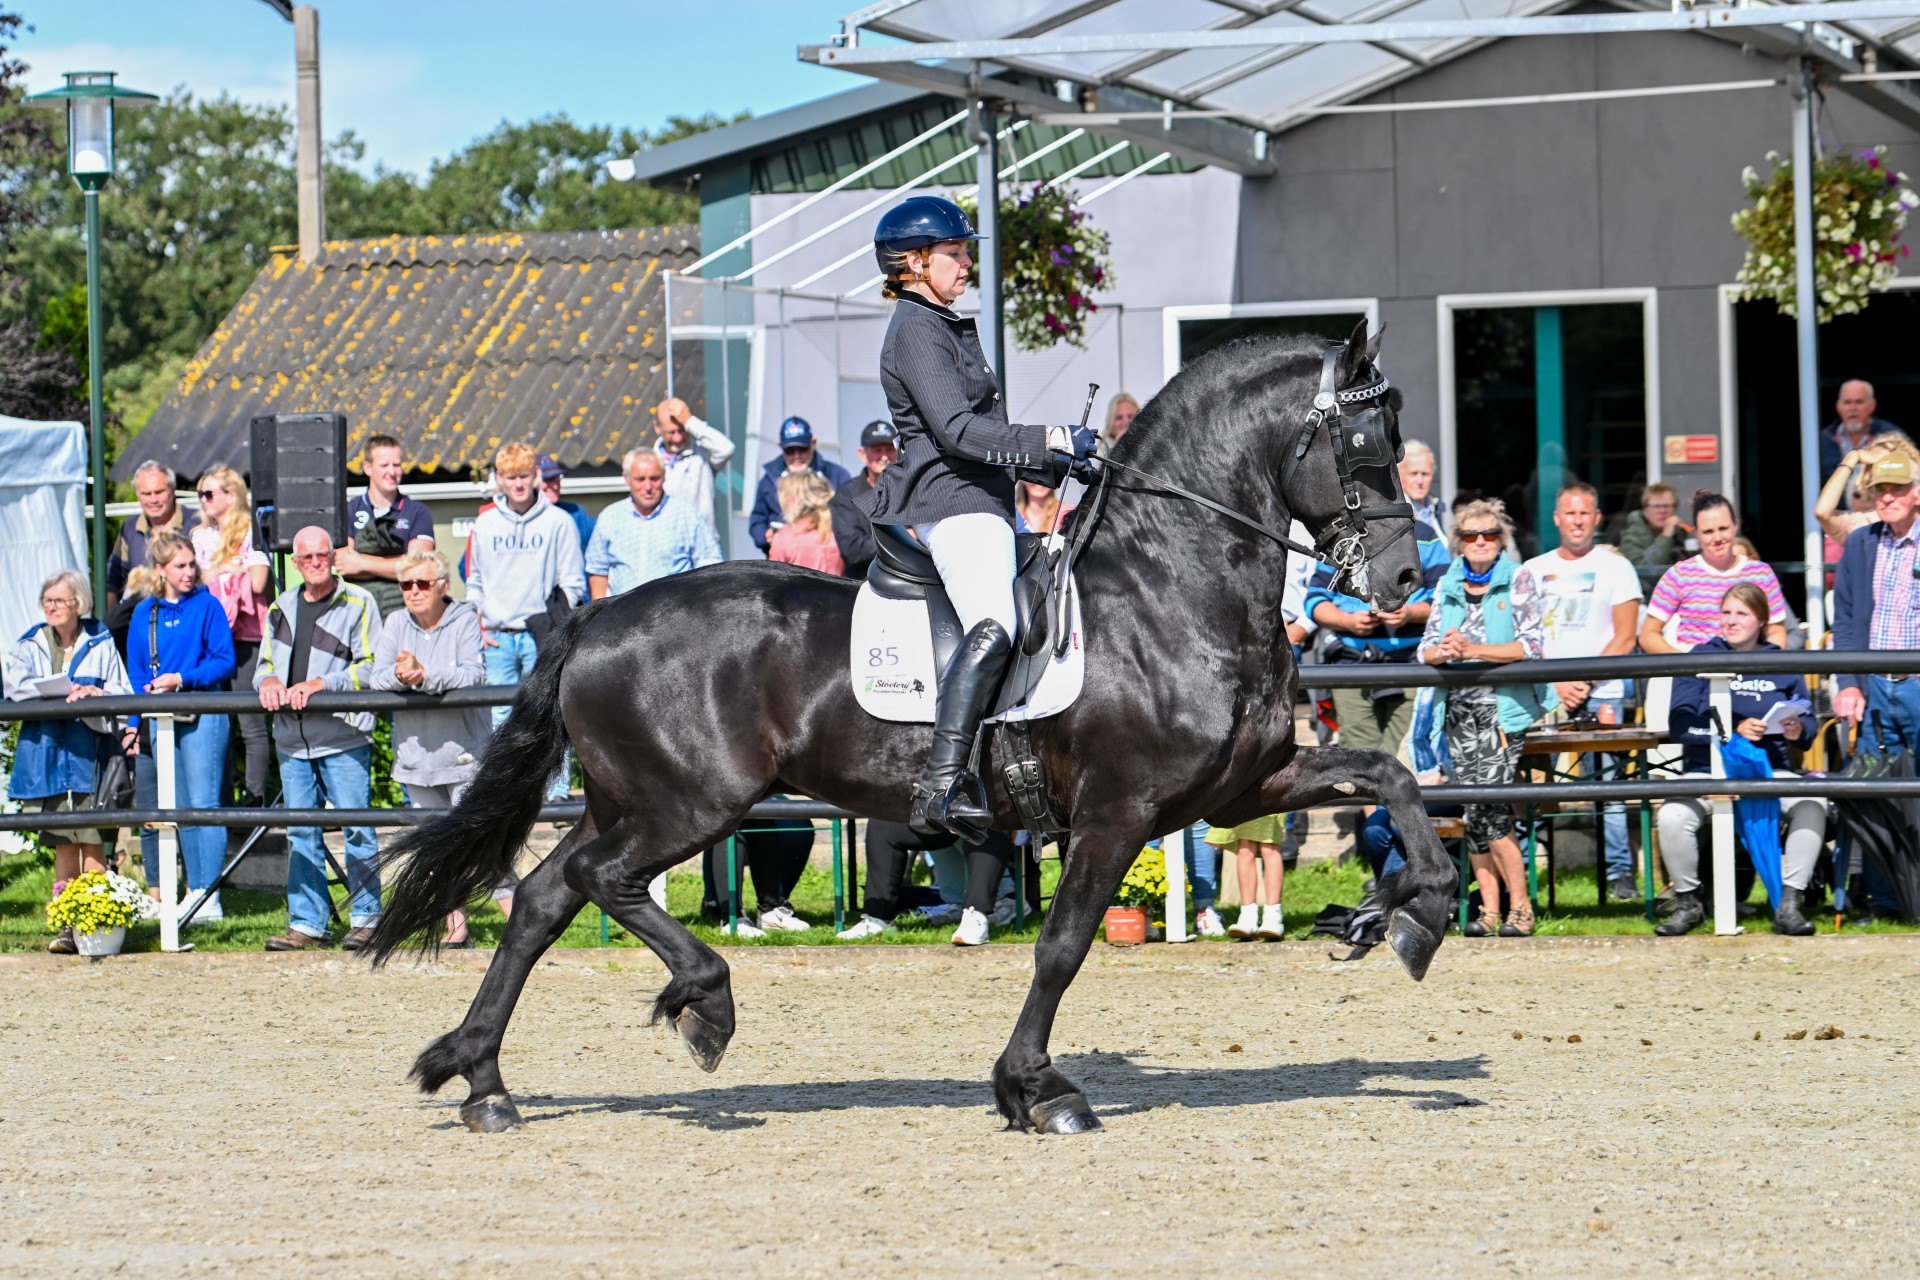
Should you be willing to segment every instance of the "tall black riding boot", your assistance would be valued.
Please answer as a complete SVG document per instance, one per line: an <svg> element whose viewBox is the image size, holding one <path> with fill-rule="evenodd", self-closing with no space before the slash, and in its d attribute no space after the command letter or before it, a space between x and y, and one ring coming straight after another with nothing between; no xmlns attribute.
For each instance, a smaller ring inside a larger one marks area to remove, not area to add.
<svg viewBox="0 0 1920 1280"><path fill-rule="evenodd" d="M1774 933L1789 936L1812 936L1815 932L1815 926L1804 916L1803 901L1803 891L1789 886L1782 886L1779 907L1775 910L1772 928Z"/></svg>
<svg viewBox="0 0 1920 1280"><path fill-rule="evenodd" d="M946 831L972 843L984 838L993 816L979 779L966 768L980 722L987 712L1011 652L1011 638L999 623L990 619L976 624L968 633L940 681L932 749L923 773L913 788L909 826L925 835Z"/></svg>

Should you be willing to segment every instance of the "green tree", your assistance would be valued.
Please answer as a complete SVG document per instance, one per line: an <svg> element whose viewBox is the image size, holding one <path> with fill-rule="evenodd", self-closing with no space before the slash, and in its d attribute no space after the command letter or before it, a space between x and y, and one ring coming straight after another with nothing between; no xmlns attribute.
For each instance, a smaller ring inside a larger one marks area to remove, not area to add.
<svg viewBox="0 0 1920 1280"><path fill-rule="evenodd" d="M0 263L0 414L40 420L72 419L84 414L85 401L80 376L85 350L84 317L81 323L78 360L70 343L46 343L37 324L18 307L26 290L26 283ZM0 242L6 242L32 227L40 210L13 179L16 175L61 168L61 153L53 142L46 115L20 105L23 94L20 82L27 65L9 55L12 43L24 24L22 16L0 8Z"/></svg>
<svg viewBox="0 0 1920 1280"><path fill-rule="evenodd" d="M109 438L118 445L144 425L185 360L206 340L273 256L296 239L294 125L286 109L177 92L149 109L121 113L117 121L119 169L102 202L104 392L121 420ZM697 211L691 198L608 179L605 161L730 122L712 115L672 119L654 133L575 124L563 116L499 126L418 178L382 167L366 170L363 144L349 132L330 142L326 158L328 238L637 227L692 220ZM6 104L17 65L6 63L0 45L0 400L4 412L8 381L30 367L22 349L65 376L68 400L80 388L74 356L83 367L86 344L83 196L65 174L58 147L39 118ZM19 24L0 12L0 41Z"/></svg>

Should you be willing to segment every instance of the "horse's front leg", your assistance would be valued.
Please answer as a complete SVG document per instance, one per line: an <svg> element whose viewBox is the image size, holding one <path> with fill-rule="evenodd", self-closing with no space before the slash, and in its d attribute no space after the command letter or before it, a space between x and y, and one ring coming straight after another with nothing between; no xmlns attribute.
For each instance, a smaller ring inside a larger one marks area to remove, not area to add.
<svg viewBox="0 0 1920 1280"><path fill-rule="evenodd" d="M1084 961L1107 908L1147 835L1088 825L1075 825L1065 854L1062 875L1034 950L1034 978L1014 1031L992 1072L997 1103L1010 1128L1055 1133L1077 1133L1101 1128L1080 1088L1053 1067L1047 1046L1059 1004Z"/></svg>
<svg viewBox="0 0 1920 1280"><path fill-rule="evenodd" d="M1413 979L1423 979L1442 941L1451 912L1457 872L1425 811L1416 779L1396 758L1382 751L1330 748L1298 749L1288 764L1267 777L1248 797L1234 803L1234 811L1246 810L1248 816L1301 809L1329 802L1358 800L1385 805L1406 843L1407 866L1385 885L1389 910L1388 941Z"/></svg>

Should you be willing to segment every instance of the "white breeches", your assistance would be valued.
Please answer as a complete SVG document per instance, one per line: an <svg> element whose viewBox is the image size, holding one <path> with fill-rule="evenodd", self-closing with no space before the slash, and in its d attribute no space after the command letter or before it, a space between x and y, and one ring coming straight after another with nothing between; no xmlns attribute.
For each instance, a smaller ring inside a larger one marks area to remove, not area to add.
<svg viewBox="0 0 1920 1280"><path fill-rule="evenodd" d="M1015 540L1012 526L1000 516L982 513L968 513L913 527L916 535L929 550L965 634L981 621L990 618L1000 623L1011 639L1016 631L1013 585L1015 569Z"/></svg>
<svg viewBox="0 0 1920 1280"><path fill-rule="evenodd" d="M1712 804L1702 799L1682 798L1663 801L1657 817L1661 854L1674 889L1694 891L1700 887L1699 870L1702 852L1702 830L1708 825ZM1810 882L1824 844L1827 824L1827 801L1819 798L1801 797L1781 800L1785 823L1783 846L1783 884L1803 891ZM1773 773L1774 778L1793 778L1797 775L1777 768ZM1689 773L1686 778L1700 778L1708 775Z"/></svg>

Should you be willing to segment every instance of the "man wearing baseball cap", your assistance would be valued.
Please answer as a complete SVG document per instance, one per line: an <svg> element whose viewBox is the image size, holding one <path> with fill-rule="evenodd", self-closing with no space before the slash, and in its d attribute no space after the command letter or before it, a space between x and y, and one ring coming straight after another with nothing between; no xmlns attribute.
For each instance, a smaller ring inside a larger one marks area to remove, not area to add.
<svg viewBox="0 0 1920 1280"><path fill-rule="evenodd" d="M777 493L777 484L782 475L812 470L826 477L836 490L845 485L850 478L843 467L817 456L811 426L805 419L793 415L782 422L779 432L781 456L765 463L749 522L750 537L763 554L768 552L770 533L785 524Z"/></svg>
<svg viewBox="0 0 1920 1280"><path fill-rule="evenodd" d="M553 505L571 518L578 532L583 554L592 535L596 520L587 514L579 504L562 500L561 494L564 471L550 454L542 452L537 455L536 463L542 492Z"/></svg>
<svg viewBox="0 0 1920 1280"><path fill-rule="evenodd" d="M1833 649L1859 651L1913 650L1920 647L1920 527L1920 495L1915 482L1920 476L1920 459L1906 448L1897 445L1875 462L1867 478L1877 520L1852 531L1840 556L1834 592ZM1920 680L1904 677L1841 675L1834 703L1835 713L1859 725L1871 709L1875 723L1897 731L1909 745L1920 741Z"/></svg>
<svg viewBox="0 0 1920 1280"><path fill-rule="evenodd" d="M856 499L870 491L886 468L897 460L898 432L889 420L875 420L862 429L858 451L864 467L858 475L837 489L830 507L834 538L843 558L846 576L857 579L865 578L875 551L871 520L856 503Z"/></svg>

